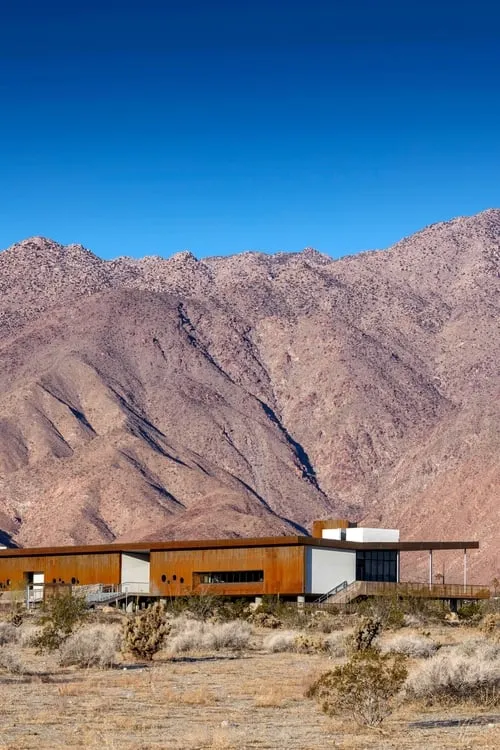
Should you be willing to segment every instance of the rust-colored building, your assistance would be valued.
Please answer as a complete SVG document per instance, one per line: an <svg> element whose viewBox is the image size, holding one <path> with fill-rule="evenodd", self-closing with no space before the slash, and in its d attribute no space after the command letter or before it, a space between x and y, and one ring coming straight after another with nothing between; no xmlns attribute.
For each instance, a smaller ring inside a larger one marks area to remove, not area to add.
<svg viewBox="0 0 500 750"><path fill-rule="evenodd" d="M359 529L342 520L316 523L313 530L318 536L300 536L260 538L111 544L82 546L0 550L0 589L18 589L32 586L42 591L44 586L67 584L84 586L94 584L120 586L131 593L167 597L181 596L195 592L208 592L232 596L280 595L284 598L311 598L324 595L337 587L359 581L395 583L399 581L399 560L401 551L428 551L430 562L430 582L432 585L432 549L460 549L465 551L478 548L478 542L400 542L397 530ZM466 582L466 568L464 568L464 586Z"/></svg>

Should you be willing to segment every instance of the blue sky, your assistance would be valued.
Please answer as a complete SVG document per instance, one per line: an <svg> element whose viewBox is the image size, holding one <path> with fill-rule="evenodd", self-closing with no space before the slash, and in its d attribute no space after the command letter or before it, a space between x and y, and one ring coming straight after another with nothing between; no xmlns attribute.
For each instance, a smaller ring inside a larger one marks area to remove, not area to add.
<svg viewBox="0 0 500 750"><path fill-rule="evenodd" d="M37 233L65 243L80 242L101 256L169 254L188 248L199 257L249 250L299 250L308 245L335 256L388 245L430 223L500 205L500 11L494 3L363 0L347 2L208 1L64 2L29 0L2 4L0 21L0 248Z"/></svg>

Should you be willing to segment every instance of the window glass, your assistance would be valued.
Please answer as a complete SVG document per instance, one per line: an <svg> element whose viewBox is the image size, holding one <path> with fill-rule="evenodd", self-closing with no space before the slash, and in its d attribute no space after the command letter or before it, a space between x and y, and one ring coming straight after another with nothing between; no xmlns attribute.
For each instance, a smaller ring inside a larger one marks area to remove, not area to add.
<svg viewBox="0 0 500 750"><path fill-rule="evenodd" d="M199 580L201 584L252 583L261 583L264 579L264 573L261 569L257 571L228 571L206 572L199 572L194 574Z"/></svg>

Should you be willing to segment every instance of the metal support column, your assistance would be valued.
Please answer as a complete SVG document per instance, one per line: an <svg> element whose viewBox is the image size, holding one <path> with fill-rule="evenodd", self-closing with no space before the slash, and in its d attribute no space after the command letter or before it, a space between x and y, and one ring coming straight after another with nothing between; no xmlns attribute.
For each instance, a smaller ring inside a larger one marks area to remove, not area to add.
<svg viewBox="0 0 500 750"><path fill-rule="evenodd" d="M464 548L464 593L467 585L467 550L468 549Z"/></svg>
<svg viewBox="0 0 500 750"><path fill-rule="evenodd" d="M429 552L429 586L432 586L433 578L433 562L432 549L430 549Z"/></svg>

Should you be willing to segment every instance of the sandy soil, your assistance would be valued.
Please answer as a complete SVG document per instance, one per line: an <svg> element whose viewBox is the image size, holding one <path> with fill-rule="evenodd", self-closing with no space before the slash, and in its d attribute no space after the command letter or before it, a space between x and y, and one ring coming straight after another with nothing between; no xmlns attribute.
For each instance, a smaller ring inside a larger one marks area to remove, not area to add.
<svg viewBox="0 0 500 750"><path fill-rule="evenodd" d="M475 709L426 710L405 705L384 723L383 731L366 730L344 720L332 720L323 715L315 703L303 697L304 690L313 677L331 666L333 661L324 656L289 654L199 655L171 660L163 659L148 666L127 664L110 671L61 669L52 657L38 657L24 649L20 652L31 674L0 676L0 694L2 713L1 749L95 747L143 750L150 748L194 749L199 748L292 748L299 750L330 747L357 750L364 748L424 748L428 750L480 748L497 749L500 743L500 715ZM417 721L445 721L452 726L411 727ZM485 725L474 724L481 717Z"/></svg>

